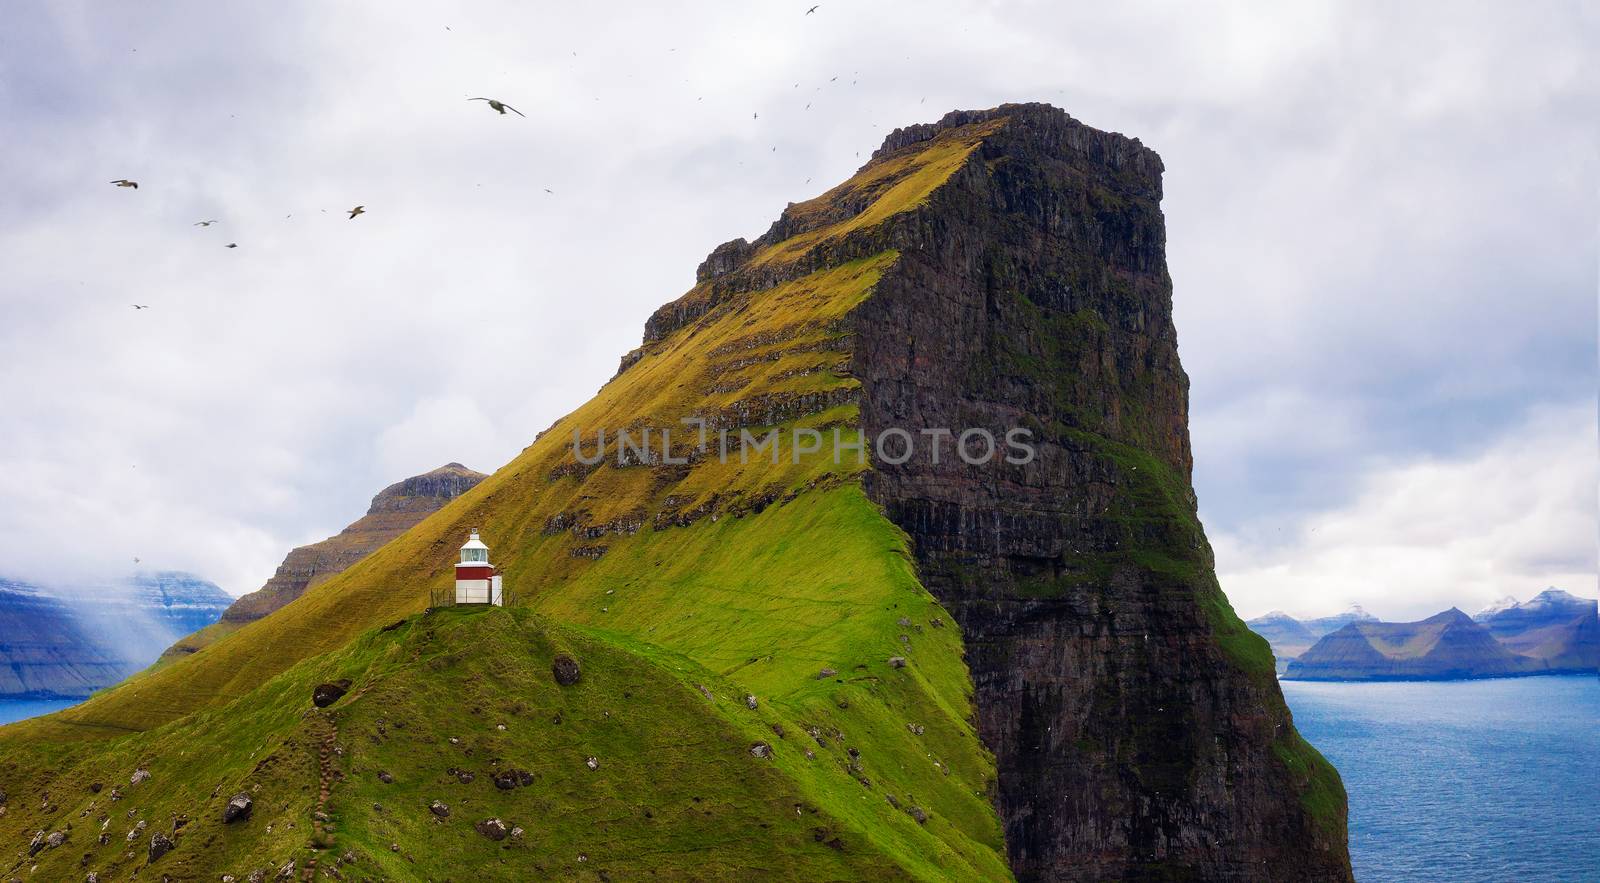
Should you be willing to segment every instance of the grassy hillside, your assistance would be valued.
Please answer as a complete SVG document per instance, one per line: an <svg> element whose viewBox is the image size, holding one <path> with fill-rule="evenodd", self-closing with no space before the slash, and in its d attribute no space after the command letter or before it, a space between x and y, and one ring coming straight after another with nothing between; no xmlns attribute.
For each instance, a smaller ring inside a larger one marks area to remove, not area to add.
<svg viewBox="0 0 1600 883"><path fill-rule="evenodd" d="M859 767L878 780L871 789L854 779L848 748L873 742L834 730L843 719L822 709L802 718L766 703L748 709L736 685L682 658L645 658L584 630L562 627L527 610L480 610L415 615L389 631L371 631L336 652L306 660L225 707L109 744L89 763L56 777L49 787L67 843L38 853L35 879L66 879L79 865L116 880L144 868L180 879L209 879L311 863L336 866L345 879L722 879L741 869L772 879L930 879L1003 875L993 851L968 842L956 823L900 775L902 765L932 766L925 757L862 754ZM352 692L327 710L311 710L307 699L314 684L350 678ZM251 794L255 810L246 821L223 825L223 807L240 792ZM556 655L568 655L582 666L579 683L562 687L551 674ZM174 832L179 847L150 863L149 837ZM509 835L496 842L475 829L490 817L504 820ZM888 803L888 794L930 813L924 824ZM933 751L962 736L930 732L923 742ZM429 810L434 800L449 807L443 818ZM150 772L149 780L128 784L139 768ZM511 776L517 786L497 787L496 776ZM751 753L757 743L771 747L767 758Z"/></svg>
<svg viewBox="0 0 1600 883"><path fill-rule="evenodd" d="M97 866L125 875L146 861L121 838L134 816L167 830L173 811L190 815L160 873L239 873L296 856L304 863L319 774L334 772L324 864L349 849L345 878L441 879L470 866L473 879L595 875L721 878L758 868L774 879L1005 879L1003 836L988 798L995 765L972 731L970 687L958 629L916 579L904 537L861 493L862 464L821 454L716 458L664 463L659 430L672 428L672 458L687 456L696 431L679 420L694 415L724 426L810 428L848 440L857 434L856 382L846 374L848 316L898 256L883 252L753 292L722 296L706 281L683 299L716 304L696 321L646 345L639 360L493 476L369 557L275 613L63 713L0 730L0 785L12 798L0 822L0 843L25 851L33 832L75 825L66 845L39 853L39 879L65 879ZM843 185L873 202L840 236L915 206L961 163L981 132L954 132ZM450 580L457 549L471 527L480 528L520 610L415 618ZM585 682L563 692L549 681L549 653L563 645L585 661ZM245 827L221 828L218 816L230 792L260 785L257 814ZM332 677L351 678L356 691L327 713L310 710L311 686ZM113 805L86 790L91 781L122 782L142 763L156 776ZM492 845L468 826L490 814L526 828L523 838ZM652 431L653 456L618 462L615 430ZM535 784L502 793L487 782L489 769L509 764L532 771ZM608 433L606 462L586 467L572 455L574 430L591 452L599 429ZM110 845L99 847L85 827L109 810ZM315 750L333 731L339 753L319 772ZM427 799L452 803L452 817L440 825L425 810ZM762 257L768 265L801 256L778 243ZM450 765L474 771L472 785L451 784ZM773 746L770 759L749 754L756 740ZM379 767L395 776L393 787L373 779Z"/></svg>

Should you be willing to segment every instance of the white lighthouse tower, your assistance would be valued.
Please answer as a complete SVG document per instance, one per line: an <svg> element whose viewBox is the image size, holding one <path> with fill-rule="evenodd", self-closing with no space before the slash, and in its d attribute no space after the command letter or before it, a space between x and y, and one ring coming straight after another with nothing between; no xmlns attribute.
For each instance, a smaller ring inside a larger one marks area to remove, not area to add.
<svg viewBox="0 0 1600 883"><path fill-rule="evenodd" d="M455 604L460 605L488 605L503 606L501 576L489 562L488 547L481 541L478 529L472 529L468 540L460 549L460 561L456 564L455 585Z"/></svg>

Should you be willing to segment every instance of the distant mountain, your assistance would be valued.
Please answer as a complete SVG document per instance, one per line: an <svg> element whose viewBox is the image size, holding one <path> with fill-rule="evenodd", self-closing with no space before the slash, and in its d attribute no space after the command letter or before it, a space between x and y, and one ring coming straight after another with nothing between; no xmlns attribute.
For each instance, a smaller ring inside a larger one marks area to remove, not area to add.
<svg viewBox="0 0 1600 883"><path fill-rule="evenodd" d="M1509 605L1498 602L1473 617L1501 643L1513 652L1542 661L1551 672L1588 672L1600 669L1600 621L1597 617L1597 600L1580 598L1551 587L1523 604L1508 597Z"/></svg>
<svg viewBox="0 0 1600 883"><path fill-rule="evenodd" d="M1451 609L1421 621L1405 623L1354 621L1327 635L1287 665L1287 678L1310 680L1431 680L1506 676L1544 673L1549 669L1542 661L1514 653L1497 641L1490 631L1456 608Z"/></svg>
<svg viewBox="0 0 1600 883"><path fill-rule="evenodd" d="M1246 621L1246 625L1257 634L1267 639L1275 656L1280 662L1280 671L1284 662L1299 655L1316 643L1320 635L1295 618L1281 611L1273 611L1263 616Z"/></svg>
<svg viewBox="0 0 1600 883"><path fill-rule="evenodd" d="M215 622L233 599L214 584L186 573L163 572L137 575L108 584L43 587L13 580L0 580L0 698L78 698L112 684L150 664L176 637Z"/></svg>
<svg viewBox="0 0 1600 883"><path fill-rule="evenodd" d="M1281 676L1285 674L1288 662L1305 652L1322 637L1352 622L1377 622L1377 618L1356 604L1347 610L1336 615L1301 621L1282 611L1273 611L1261 617L1246 621L1246 625L1257 634L1267 639L1275 657L1277 673Z"/></svg>
<svg viewBox="0 0 1600 883"><path fill-rule="evenodd" d="M382 490L373 498L367 513L335 536L291 550L277 570L261 589L238 598L220 617L178 633L183 636L160 654L163 664L197 651L248 623L272 613L302 595L307 590L340 573L401 534L483 480L486 476L454 462L429 472L400 481Z"/></svg>
<svg viewBox="0 0 1600 883"><path fill-rule="evenodd" d="M1497 600L1473 615L1474 620L1480 622L1502 611L1516 607L1518 603L1515 597L1507 595Z"/></svg>
<svg viewBox="0 0 1600 883"><path fill-rule="evenodd" d="M0 699L79 698L121 679L131 670L126 662L84 631L71 608L29 584L0 578Z"/></svg>
<svg viewBox="0 0 1600 883"><path fill-rule="evenodd" d="M1352 622L1379 622L1378 618L1364 610L1360 605L1353 605L1345 611L1336 615L1307 620L1301 622L1305 627L1319 638L1335 631Z"/></svg>

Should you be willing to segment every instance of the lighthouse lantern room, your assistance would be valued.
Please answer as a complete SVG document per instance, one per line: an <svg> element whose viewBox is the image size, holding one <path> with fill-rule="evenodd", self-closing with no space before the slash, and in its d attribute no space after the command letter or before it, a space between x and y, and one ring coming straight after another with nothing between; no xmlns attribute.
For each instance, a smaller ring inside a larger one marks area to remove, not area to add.
<svg viewBox="0 0 1600 883"><path fill-rule="evenodd" d="M486 605L503 606L501 576L489 561L488 548L481 540L477 529L472 529L468 540L460 549L460 561L456 564L455 583L455 605Z"/></svg>

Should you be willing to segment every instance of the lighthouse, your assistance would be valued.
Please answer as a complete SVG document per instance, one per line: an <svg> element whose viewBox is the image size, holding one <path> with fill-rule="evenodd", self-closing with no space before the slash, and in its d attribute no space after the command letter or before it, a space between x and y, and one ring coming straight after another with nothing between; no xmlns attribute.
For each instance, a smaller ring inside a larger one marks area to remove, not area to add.
<svg viewBox="0 0 1600 883"><path fill-rule="evenodd" d="M501 576L489 562L488 547L481 541L478 529L472 529L468 540L460 549L460 561L456 564L455 583L455 604L460 605L488 605L503 606Z"/></svg>

